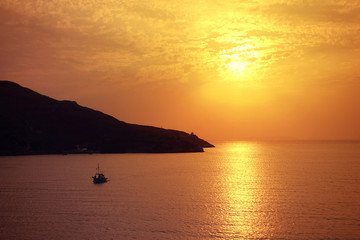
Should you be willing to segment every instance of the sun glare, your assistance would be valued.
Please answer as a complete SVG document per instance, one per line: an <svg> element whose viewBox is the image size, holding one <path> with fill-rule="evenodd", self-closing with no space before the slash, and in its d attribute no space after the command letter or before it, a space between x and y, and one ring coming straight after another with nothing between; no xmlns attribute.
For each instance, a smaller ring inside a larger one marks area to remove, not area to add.
<svg viewBox="0 0 360 240"><path fill-rule="evenodd" d="M235 76L240 76L244 74L246 67L246 66L250 64L248 62L234 61L225 65L226 67L226 68L230 69Z"/></svg>
<svg viewBox="0 0 360 240"><path fill-rule="evenodd" d="M220 60L224 66L225 71L228 79L232 79L234 81L238 81L240 76L244 78L248 77L251 72L250 70L253 65L255 65L255 62L258 57L258 54L254 46L248 44L244 44L239 46L228 49L223 50L219 52Z"/></svg>

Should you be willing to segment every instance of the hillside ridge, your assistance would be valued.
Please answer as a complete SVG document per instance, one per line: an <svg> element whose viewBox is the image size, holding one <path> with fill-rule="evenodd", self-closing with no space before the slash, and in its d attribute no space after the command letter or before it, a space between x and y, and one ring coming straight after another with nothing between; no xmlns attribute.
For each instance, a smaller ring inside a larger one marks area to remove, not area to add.
<svg viewBox="0 0 360 240"><path fill-rule="evenodd" d="M28 88L23 87L16 83L8 81L0 81L0 155L58 154L79 153L168 153L191 152L202 152L204 147L214 147L213 145L193 134L189 134L181 131L127 123L99 111L79 105L74 101L64 100L60 101L36 92Z"/></svg>

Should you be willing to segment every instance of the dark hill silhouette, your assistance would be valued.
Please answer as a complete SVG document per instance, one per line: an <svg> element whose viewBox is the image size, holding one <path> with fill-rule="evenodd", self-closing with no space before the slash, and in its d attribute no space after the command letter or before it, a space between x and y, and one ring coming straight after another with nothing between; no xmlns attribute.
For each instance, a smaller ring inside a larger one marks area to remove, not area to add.
<svg viewBox="0 0 360 240"><path fill-rule="evenodd" d="M75 101L59 101L40 94L9 81L0 81L0 155L52 154L77 153L164 153L187 152L202 152L204 147L214 147L210 144L194 135L180 131L125 123L101 112L80 106Z"/></svg>

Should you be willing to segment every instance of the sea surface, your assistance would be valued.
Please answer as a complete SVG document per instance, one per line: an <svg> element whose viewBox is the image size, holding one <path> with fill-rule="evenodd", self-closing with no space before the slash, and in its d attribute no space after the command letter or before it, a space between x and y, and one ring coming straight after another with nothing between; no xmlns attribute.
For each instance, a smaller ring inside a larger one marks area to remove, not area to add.
<svg viewBox="0 0 360 240"><path fill-rule="evenodd" d="M360 142L215 142L216 148L206 149L204 153L166 154L104 154L28 156L0 157L0 240L33 239L172 239L360 239ZM92 177L98 164L110 181L103 184L92 184Z"/></svg>

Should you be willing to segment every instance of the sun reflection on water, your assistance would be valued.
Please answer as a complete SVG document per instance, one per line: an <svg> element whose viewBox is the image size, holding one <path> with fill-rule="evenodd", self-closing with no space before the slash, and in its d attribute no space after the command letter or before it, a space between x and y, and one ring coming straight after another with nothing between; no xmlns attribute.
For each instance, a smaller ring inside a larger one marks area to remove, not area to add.
<svg viewBox="0 0 360 240"><path fill-rule="evenodd" d="M223 188L222 195L223 201L227 203L227 207L225 215L225 220L218 234L222 235L231 236L232 238L245 237L245 238L253 236L255 234L258 236L257 230L264 230L264 226L259 226L263 221L264 216L262 216L265 211L262 211L263 205L262 201L263 191L261 173L260 157L263 150L260 145L253 142L239 142L237 143L228 143L226 147L227 154L226 155L227 159L223 174L222 184Z"/></svg>

